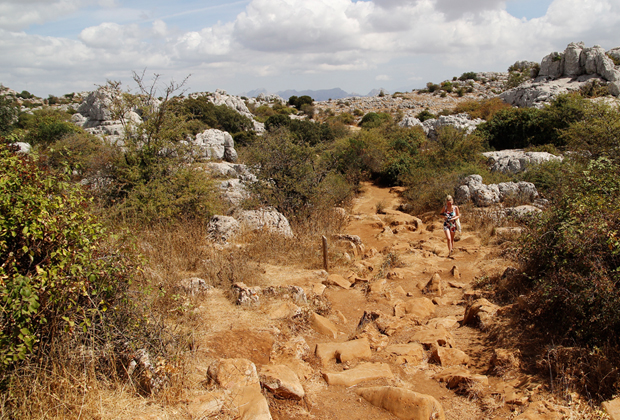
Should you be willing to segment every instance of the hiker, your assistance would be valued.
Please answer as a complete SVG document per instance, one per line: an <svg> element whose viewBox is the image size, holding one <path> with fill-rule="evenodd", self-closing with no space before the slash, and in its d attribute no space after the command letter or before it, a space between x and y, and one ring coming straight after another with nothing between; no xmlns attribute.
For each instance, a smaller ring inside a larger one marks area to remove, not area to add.
<svg viewBox="0 0 620 420"><path fill-rule="evenodd" d="M446 236L449 252L448 256L451 256L453 252L454 242L455 235L458 228L460 213L458 206L454 205L452 196L448 195L446 197L446 203L443 209L442 214L445 218L443 228Z"/></svg>

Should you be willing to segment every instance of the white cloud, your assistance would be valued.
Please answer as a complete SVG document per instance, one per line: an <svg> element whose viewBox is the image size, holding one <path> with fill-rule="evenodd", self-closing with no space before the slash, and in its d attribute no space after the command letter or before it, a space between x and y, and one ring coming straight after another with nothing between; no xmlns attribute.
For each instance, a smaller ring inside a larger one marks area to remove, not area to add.
<svg viewBox="0 0 620 420"><path fill-rule="evenodd" d="M232 84L256 80L257 88L261 80L311 80L333 85L329 80L347 80L364 75L369 85L377 81L393 82L399 88L415 74L415 80L435 80L446 72L458 75L464 71L505 70L509 64L521 59L538 60L553 50L562 51L570 41L584 41L588 46L598 43L608 48L620 45L620 0L554 0L544 17L528 20L515 18L505 11L504 0L382 0L366 1L340 0L252 0L234 20L188 31L167 23L165 17L148 24L136 23L141 9L131 9L129 23L113 19L113 10L104 11L105 22L98 21L82 30L75 39L45 37L12 32L44 20L47 12L51 19L89 4L117 7L115 0L0 0L0 55L5 58L0 64L0 80L7 85L26 76L42 84L56 77L68 85L77 80L90 80L91 84L144 68L180 79L188 73L197 74L193 79L205 84L225 81ZM399 69L384 67L398 61Z"/></svg>
<svg viewBox="0 0 620 420"><path fill-rule="evenodd" d="M85 0L4 0L0 2L0 29L13 30L21 30L28 27L33 24L40 24L54 20L62 16L74 12L85 5Z"/></svg>

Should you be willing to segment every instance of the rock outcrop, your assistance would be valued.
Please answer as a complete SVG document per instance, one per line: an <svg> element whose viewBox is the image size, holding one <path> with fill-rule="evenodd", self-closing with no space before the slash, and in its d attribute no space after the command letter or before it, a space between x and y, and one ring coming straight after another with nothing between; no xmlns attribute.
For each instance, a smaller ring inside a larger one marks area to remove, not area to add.
<svg viewBox="0 0 620 420"><path fill-rule="evenodd" d="M563 157L554 155L547 152L529 152L519 149L507 150L488 152L482 154L487 157L491 166L491 171L509 174L514 174L525 171L528 167L551 161L555 161L559 162L563 161Z"/></svg>
<svg viewBox="0 0 620 420"><path fill-rule="evenodd" d="M467 134L473 132L480 123L485 121L481 119L472 119L467 112L455 115L441 116L436 119L430 119L423 122L414 117L408 116L404 117L398 124L402 127L408 127L421 126L428 137L432 139L436 138L439 130L443 127L451 126L463 131Z"/></svg>
<svg viewBox="0 0 620 420"><path fill-rule="evenodd" d="M208 235L211 240L222 243L226 243L236 235L245 229L253 231L256 230L266 230L272 233L279 234L288 237L294 236L288 220L284 215L273 209L261 209L255 210L238 211L234 216L215 215L211 219L208 226Z"/></svg>
<svg viewBox="0 0 620 420"><path fill-rule="evenodd" d="M577 91L585 84L590 83L595 80L608 86L610 93L615 96L620 96L620 69L616 68L612 57L620 56L620 48L615 48L606 53L604 49L597 45L590 48L585 47L584 42L569 44L563 53L554 52L546 56L542 60L537 78L505 92L499 95L503 100L512 105L522 107L540 107L560 94Z"/></svg>
<svg viewBox="0 0 620 420"><path fill-rule="evenodd" d="M102 137L106 137L114 143L121 142L127 126L140 124L142 120L141 116L133 110L128 111L123 117L123 121L114 115L113 111L115 102L120 100L121 92L108 86L103 86L88 94L88 95L78 108L77 113L72 115L71 122L83 128L90 133Z"/></svg>
<svg viewBox="0 0 620 420"><path fill-rule="evenodd" d="M202 158L218 160L224 160L228 162L236 162L237 158L237 153L234 148L234 142L232 136L227 132L216 129L207 129L201 133L197 134L195 139L191 143L196 147L197 157Z"/></svg>
<svg viewBox="0 0 620 420"><path fill-rule="evenodd" d="M464 179L463 183L455 189L455 198L457 202L463 204L472 200L477 207L487 207L504 201L509 198L518 199L519 201L530 202L534 201L539 196L534 184L522 181L517 183L511 182L496 184L483 184L481 175L470 175Z"/></svg>

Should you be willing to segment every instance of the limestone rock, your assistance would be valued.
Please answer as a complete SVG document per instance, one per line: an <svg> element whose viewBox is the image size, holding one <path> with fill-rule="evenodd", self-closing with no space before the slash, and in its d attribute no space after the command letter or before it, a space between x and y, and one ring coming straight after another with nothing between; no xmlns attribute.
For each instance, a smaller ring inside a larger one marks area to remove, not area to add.
<svg viewBox="0 0 620 420"><path fill-rule="evenodd" d="M466 113L462 113L456 115L440 116L436 119L430 119L425 121L421 124L425 132L429 138L434 139L437 137L438 133L441 128L450 126L469 134L475 130L478 125L485 121L481 119L472 119L470 115Z"/></svg>
<svg viewBox="0 0 620 420"><path fill-rule="evenodd" d="M416 332L412 337L412 341L418 342L429 348L444 347L454 347L454 341L452 336L445 328L441 327L434 329L427 329Z"/></svg>
<svg viewBox="0 0 620 420"><path fill-rule="evenodd" d="M310 324L313 329L321 334L331 337L335 339L338 334L338 330L335 324L326 318L313 312L310 315Z"/></svg>
<svg viewBox="0 0 620 420"><path fill-rule="evenodd" d="M443 367L447 367L459 365L468 365L470 361L469 356L461 350L453 348L435 347L431 355L430 359L438 363Z"/></svg>
<svg viewBox="0 0 620 420"><path fill-rule="evenodd" d="M394 308L394 315L397 317L402 317L406 315L411 315L412 318L418 320L423 320L428 318L435 314L435 306L430 299L424 297L422 298L416 298L397 303Z"/></svg>
<svg viewBox="0 0 620 420"><path fill-rule="evenodd" d="M236 304L241 306L248 307L252 307L260 305L260 296L259 298L260 291L260 287L249 287L242 282L239 282L232 285L232 293L235 298Z"/></svg>
<svg viewBox="0 0 620 420"><path fill-rule="evenodd" d="M482 153L488 160L492 171L495 171L508 174L514 174L525 171L529 167L551 161L562 162L563 156L557 156L547 152L529 152L519 149L506 150L489 152Z"/></svg>
<svg viewBox="0 0 620 420"><path fill-rule="evenodd" d="M469 306L466 309L463 321L463 325L473 324L477 324L484 330L489 324L499 308L498 306L493 304L486 299L482 298L475 301Z"/></svg>
<svg viewBox="0 0 620 420"><path fill-rule="evenodd" d="M207 373L207 379L209 383L213 383L224 389L230 389L255 385L259 385L259 380L256 367L251 361L241 358L235 359L220 359L213 362L209 367Z"/></svg>
<svg viewBox="0 0 620 420"><path fill-rule="evenodd" d="M458 367L450 367L434 375L433 378L446 383L448 388L454 389L463 383L470 384L478 384L484 386L488 386L488 377L477 374L473 374L464 368Z"/></svg>
<svg viewBox="0 0 620 420"><path fill-rule="evenodd" d="M368 339L364 337L364 338L349 341L341 343L321 343L316 345L315 354L321 361L323 365L327 365L332 360L336 360L341 363L344 363L356 360L366 360L372 357L372 353Z"/></svg>
<svg viewBox="0 0 620 420"><path fill-rule="evenodd" d="M330 286L336 286L345 289L349 289L351 285L351 283L343 277L341 275L335 274L330 274L322 283L325 285Z"/></svg>
<svg viewBox="0 0 620 420"><path fill-rule="evenodd" d="M608 415L610 419L611 420L620 420L620 398L616 398L616 399L608 401L606 401L602 403L602 407Z"/></svg>
<svg viewBox="0 0 620 420"><path fill-rule="evenodd" d="M385 386L385 387L362 388L357 390L356 393L361 396L372 404L386 410L402 420L445 420L445 414L441 405L434 397L412 391L402 388Z"/></svg>
<svg viewBox="0 0 620 420"><path fill-rule="evenodd" d="M261 367L259 377L261 385L271 391L275 396L286 399L300 400L304 398L305 393L297 375L289 367L282 365L268 365Z"/></svg>
<svg viewBox="0 0 620 420"><path fill-rule="evenodd" d="M258 210L252 210L240 211L237 216L237 218L243 227L253 230L258 230L265 229L273 233L277 233L286 237L293 237L293 233L286 217L282 214L274 209L260 209Z"/></svg>
<svg viewBox="0 0 620 420"><path fill-rule="evenodd" d="M380 363L362 363L353 368L339 373L325 372L322 374L328 385L340 385L348 387L356 385L360 383L377 379L393 379L394 377L388 364Z"/></svg>
<svg viewBox="0 0 620 420"><path fill-rule="evenodd" d="M426 352L422 344L418 343L409 343L405 344L393 344L386 347L385 352L392 356L397 364L402 364L406 363L415 366L420 364L426 360Z"/></svg>
<svg viewBox="0 0 620 420"><path fill-rule="evenodd" d="M221 215L216 215L211 218L207 227L207 234L210 239L221 243L225 243L239 233L241 226L239 222L234 217Z"/></svg>
<svg viewBox="0 0 620 420"><path fill-rule="evenodd" d="M192 145L197 148L197 157L202 158L218 160L225 160L229 162L235 162L237 159L237 153L234 148L234 141L231 135L227 132L216 129L208 129L200 133L198 133L192 141Z"/></svg>
<svg viewBox="0 0 620 420"><path fill-rule="evenodd" d="M450 330L458 326L458 322L455 316L450 316L443 318L435 318L428 321L427 327L436 329L443 328L447 330Z"/></svg>
<svg viewBox="0 0 620 420"><path fill-rule="evenodd" d="M424 289L424 292L432 295L437 297L441 297L443 293L442 288L442 282L441 278L438 273L435 273L426 285Z"/></svg>
<svg viewBox="0 0 620 420"><path fill-rule="evenodd" d="M179 287L186 293L192 296L209 291L214 287L208 285L205 280L197 277L193 277L191 278L184 279L179 282Z"/></svg>
<svg viewBox="0 0 620 420"><path fill-rule="evenodd" d="M254 131L261 134L265 131L264 124L254 120L254 117L247 107L243 99L237 96L232 95L228 95L226 91L218 89L214 92L207 92L193 93L189 95L189 98L205 97L216 106L224 105L253 121L254 127Z"/></svg>
<svg viewBox="0 0 620 420"><path fill-rule="evenodd" d="M268 317L273 320L277 319L281 319L288 318L301 314L301 310L298 306L291 302L284 302L276 308L269 313Z"/></svg>
<svg viewBox="0 0 620 420"><path fill-rule="evenodd" d="M270 413L268 402L261 392L259 384L254 386L247 386L239 388L234 391L232 403L239 411L239 420L272 420L272 417Z"/></svg>
<svg viewBox="0 0 620 420"><path fill-rule="evenodd" d="M512 198L530 202L534 200L539 196L535 186L531 183L522 181L515 183L514 182L486 185L482 183L482 177L479 175L470 175L464 179L461 185L455 189L455 199L460 204L464 204L471 200L478 207L487 207L502 202L507 199Z"/></svg>

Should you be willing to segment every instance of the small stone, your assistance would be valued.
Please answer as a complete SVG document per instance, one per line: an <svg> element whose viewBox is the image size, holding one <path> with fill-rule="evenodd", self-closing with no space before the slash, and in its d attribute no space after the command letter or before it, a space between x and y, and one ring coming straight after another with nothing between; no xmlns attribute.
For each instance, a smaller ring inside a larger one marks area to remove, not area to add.
<svg viewBox="0 0 620 420"><path fill-rule="evenodd" d="M329 385L340 385L348 387L356 385L360 383L377 379L393 379L394 376L390 369L389 365L384 363L362 363L357 366L344 372L338 373L324 372L323 377Z"/></svg>
<svg viewBox="0 0 620 420"><path fill-rule="evenodd" d="M385 350L385 352L393 356L397 364L402 364L406 363L415 366L421 364L426 358L426 352L421 343L409 343L407 344L399 344L389 345Z"/></svg>
<svg viewBox="0 0 620 420"><path fill-rule="evenodd" d="M431 356L431 360L435 361L444 367L447 367L459 365L468 365L470 361L469 356L461 350L453 348L435 347L433 351Z"/></svg>
<svg viewBox="0 0 620 420"><path fill-rule="evenodd" d="M454 266L453 266L451 270L451 275L456 279L460 279L461 277L458 267Z"/></svg>
<svg viewBox="0 0 620 420"><path fill-rule="evenodd" d="M402 420L445 420L445 414L441 405L434 397L402 388L385 386L385 387L362 388L357 390L357 394L363 397L372 404L386 410Z"/></svg>
<svg viewBox="0 0 620 420"><path fill-rule="evenodd" d="M331 337L334 339L338 336L338 330L335 324L326 318L313 312L310 315L310 324L313 329L321 334Z"/></svg>
<svg viewBox="0 0 620 420"><path fill-rule="evenodd" d="M442 288L442 283L441 278L438 273L435 273L426 285L424 289L424 292L430 294L437 297L441 297L443 293Z"/></svg>
<svg viewBox="0 0 620 420"><path fill-rule="evenodd" d="M364 360L372 357L372 353L368 339L365 337L360 339L352 340L342 343L321 343L316 345L315 354L321 361L323 365L327 365L330 361L335 359L341 363L344 363L357 360Z"/></svg>
<svg viewBox="0 0 620 420"><path fill-rule="evenodd" d="M412 337L412 341L418 342L424 345L429 348L440 347L454 347L454 341L452 336L447 330L442 327L435 329L429 329L416 332Z"/></svg>
<svg viewBox="0 0 620 420"><path fill-rule="evenodd" d="M305 394L303 387L300 382L298 377L289 367L282 365L266 365L261 368L259 375L261 385L269 390L276 396L285 399L302 400Z"/></svg>
<svg viewBox="0 0 620 420"><path fill-rule="evenodd" d="M344 289L349 289L351 285L351 283L343 277L341 275L335 274L330 274L323 282L324 285L330 286L335 286L340 287Z"/></svg>
<svg viewBox="0 0 620 420"><path fill-rule="evenodd" d="M259 384L259 381L256 366L249 360L241 358L235 359L220 359L213 362L209 367L207 373L207 379L210 383L214 383L225 389L229 389L254 385Z"/></svg>

